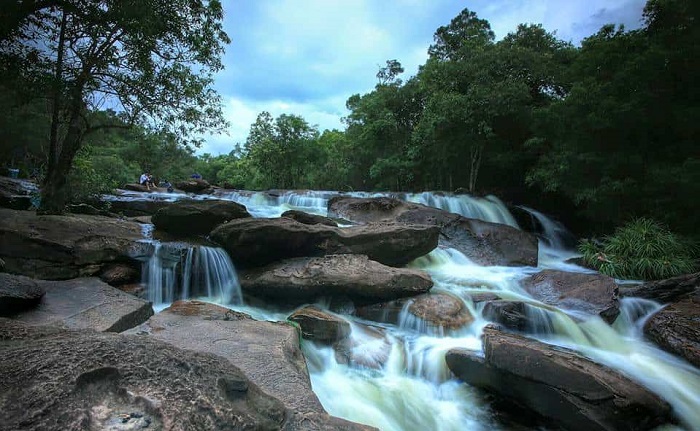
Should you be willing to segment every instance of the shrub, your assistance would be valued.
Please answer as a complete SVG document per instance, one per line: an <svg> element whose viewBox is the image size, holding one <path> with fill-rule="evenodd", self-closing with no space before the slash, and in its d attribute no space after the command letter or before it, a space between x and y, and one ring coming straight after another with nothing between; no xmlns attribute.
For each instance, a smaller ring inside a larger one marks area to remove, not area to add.
<svg viewBox="0 0 700 431"><path fill-rule="evenodd" d="M651 219L645 218L638 218L617 229L613 235L605 237L602 241L584 240L579 244L579 249L588 265L599 270L603 274L622 279L636 279L653 280L667 278L694 271L697 265L695 259L697 252L695 245L688 243L671 232L663 225Z"/></svg>
<svg viewBox="0 0 700 431"><path fill-rule="evenodd" d="M99 204L101 194L107 194L112 193L117 186L116 182L110 178L109 172L104 170L100 171L96 170L93 164L92 153L91 147L87 146L79 151L74 160L73 165L68 178L69 193L69 202L74 204L81 203Z"/></svg>

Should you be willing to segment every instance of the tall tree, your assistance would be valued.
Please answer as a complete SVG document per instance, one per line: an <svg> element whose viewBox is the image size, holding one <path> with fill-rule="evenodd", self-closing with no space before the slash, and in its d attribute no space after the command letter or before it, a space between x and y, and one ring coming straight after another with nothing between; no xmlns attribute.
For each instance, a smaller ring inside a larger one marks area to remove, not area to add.
<svg viewBox="0 0 700 431"><path fill-rule="evenodd" d="M220 107L220 99L211 87L214 73L222 69L221 56L228 38L222 28L223 9L219 0L64 0L52 2L33 2L35 7L26 18L15 18L17 29L3 33L9 36L0 41L3 55L2 67L10 68L34 81L45 80L47 93L52 95L53 113L48 168L42 196L42 212L62 213L66 199L66 179L73 160L88 135L104 128L115 127L113 123L97 123L87 113L103 106L122 112L129 124L140 124L171 132L184 144L205 131L222 128L225 124Z"/></svg>

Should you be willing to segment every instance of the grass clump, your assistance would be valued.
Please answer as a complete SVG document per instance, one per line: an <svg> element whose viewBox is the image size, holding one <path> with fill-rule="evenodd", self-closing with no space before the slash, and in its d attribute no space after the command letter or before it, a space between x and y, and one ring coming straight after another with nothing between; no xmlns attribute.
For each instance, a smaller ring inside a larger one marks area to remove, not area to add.
<svg viewBox="0 0 700 431"><path fill-rule="evenodd" d="M601 241L589 240L582 240L579 245L579 250L587 264L605 274L615 278L628 279L658 280L692 272L697 268L697 247L683 240L673 233L660 223L648 218L638 218L617 229L613 235L607 236Z"/></svg>

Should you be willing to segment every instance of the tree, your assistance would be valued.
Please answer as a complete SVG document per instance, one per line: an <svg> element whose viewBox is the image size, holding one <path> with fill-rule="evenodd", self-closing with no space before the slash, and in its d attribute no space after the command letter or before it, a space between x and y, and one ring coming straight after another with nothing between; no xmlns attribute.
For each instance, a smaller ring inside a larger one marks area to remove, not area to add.
<svg viewBox="0 0 700 431"><path fill-rule="evenodd" d="M11 21L17 28L2 33L9 36L0 41L3 54L0 64L6 74L10 68L28 80L44 83L44 91L52 100L52 122L50 135L48 169L42 193L42 212L62 213L66 199L66 179L74 158L87 136L99 130L116 126L110 123L95 122L87 113L100 107L108 107L120 112L128 124L140 124L173 133L181 144L194 143L193 138L208 130L220 129L225 125L218 96L211 87L214 73L223 68L220 58L229 39L222 29L223 8L218 0L65 0L52 2L18 2L24 4L35 3L31 13L24 15L17 13Z"/></svg>
<svg viewBox="0 0 700 431"><path fill-rule="evenodd" d="M397 78L400 74L404 72L404 69L399 61L395 59L386 61L386 66L380 68L376 75L380 85L387 85L392 84L401 85L401 80Z"/></svg>

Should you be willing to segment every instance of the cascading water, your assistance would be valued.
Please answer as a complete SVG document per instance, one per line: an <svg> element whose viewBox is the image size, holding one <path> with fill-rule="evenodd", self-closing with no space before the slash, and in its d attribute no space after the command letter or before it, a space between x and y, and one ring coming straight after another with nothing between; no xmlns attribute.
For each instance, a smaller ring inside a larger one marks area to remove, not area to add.
<svg viewBox="0 0 700 431"><path fill-rule="evenodd" d="M551 219L540 212L528 207L522 206L518 207L522 209L530 214L537 222L543 231L539 235L546 245L552 248L562 250L570 248L571 244L575 243L573 236L563 224Z"/></svg>
<svg viewBox="0 0 700 431"><path fill-rule="evenodd" d="M202 246L190 246L185 248L179 243L171 244L154 241L150 243L154 249L142 266L142 282L147 288L147 299L152 302L155 310L161 310L174 301L180 299L200 298L224 305L239 305L243 303L240 286L235 269L227 253L221 248Z"/></svg>
<svg viewBox="0 0 700 431"><path fill-rule="evenodd" d="M481 332L488 321L482 314L482 306L472 302L472 296L495 294L502 299L524 302L529 324L524 330L526 335L547 343L572 349L633 379L668 401L687 430L700 430L700 371L677 357L664 352L645 340L641 329L645 320L660 308L659 304L647 300L626 298L620 301L620 315L612 326L596 316L569 315L566 311L539 302L521 288L519 281L545 267L584 272L583 268L563 263L564 252L548 253L537 268L487 267L477 265L455 250L437 249L427 255L414 261L408 266L424 270L430 274L435 284L433 291L445 292L462 299L474 318L473 322L458 330L443 331L429 327L419 319L406 317L401 325L365 321L351 315L344 316L350 323L349 360L342 360L332 348L304 341L302 347L307 360L314 391L329 414L377 427L382 430L506 430L514 428L494 408L490 397L482 391L456 380L445 366L445 353L452 348L464 348L478 353L482 352ZM246 199L244 203L255 217L276 217L292 206L323 215L330 192L304 192L308 199L292 199L298 193L290 192L279 196L251 193L231 199ZM478 199L479 205L494 206L479 213L457 203L470 197L422 194L398 197L458 212L466 216L517 225L507 221L510 215L501 203L506 215L497 210L498 200ZM213 265L206 252L198 253L200 262L192 249L188 249L183 260L191 262L187 288L180 287L182 276L176 280L173 296L176 300L182 288L188 295L227 296L218 288L209 288L206 280L213 279L192 268ZM284 320L292 311L269 307L234 305L234 309L251 314L255 319ZM160 283L161 301L167 301L169 278L161 272L169 265L153 265L153 284ZM550 250L563 245L557 242L557 229L549 230L546 217L539 221L545 230L543 244ZM152 253L164 262L169 261L162 251ZM355 193L358 197L384 195ZM214 281L213 285L225 285L223 281ZM316 304L321 308L327 308L329 304Z"/></svg>

